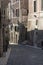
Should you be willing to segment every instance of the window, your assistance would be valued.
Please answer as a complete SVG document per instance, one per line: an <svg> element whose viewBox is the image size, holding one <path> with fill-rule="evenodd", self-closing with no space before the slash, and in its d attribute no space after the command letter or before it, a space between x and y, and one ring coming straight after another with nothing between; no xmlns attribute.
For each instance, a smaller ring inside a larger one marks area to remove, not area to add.
<svg viewBox="0 0 43 65"><path fill-rule="evenodd" d="M17 1L19 0L15 0Z"/></svg>
<svg viewBox="0 0 43 65"><path fill-rule="evenodd" d="M19 17L19 9L16 9L16 16Z"/></svg>
<svg viewBox="0 0 43 65"><path fill-rule="evenodd" d="M27 8L27 16L29 12L29 11Z"/></svg>
<svg viewBox="0 0 43 65"><path fill-rule="evenodd" d="M5 17L5 9L4 11L4 19Z"/></svg>
<svg viewBox="0 0 43 65"><path fill-rule="evenodd" d="M13 32L11 32L11 42L13 42Z"/></svg>
<svg viewBox="0 0 43 65"><path fill-rule="evenodd" d="M5 9L4 11L4 16L5 14Z"/></svg>
<svg viewBox="0 0 43 65"><path fill-rule="evenodd" d="M13 10L13 18L15 16L14 9Z"/></svg>
<svg viewBox="0 0 43 65"><path fill-rule="evenodd" d="M13 29L13 25L11 25L11 32Z"/></svg>
<svg viewBox="0 0 43 65"><path fill-rule="evenodd" d="M43 0L41 0L41 10L43 10Z"/></svg>
<svg viewBox="0 0 43 65"><path fill-rule="evenodd" d="M38 20L36 20L36 26L38 24Z"/></svg>
<svg viewBox="0 0 43 65"><path fill-rule="evenodd" d="M36 1L34 1L34 12L36 12Z"/></svg>
<svg viewBox="0 0 43 65"><path fill-rule="evenodd" d="M15 26L15 31L19 31L19 27L17 26Z"/></svg>
<svg viewBox="0 0 43 65"><path fill-rule="evenodd" d="M17 42L17 34L16 36L16 44Z"/></svg>

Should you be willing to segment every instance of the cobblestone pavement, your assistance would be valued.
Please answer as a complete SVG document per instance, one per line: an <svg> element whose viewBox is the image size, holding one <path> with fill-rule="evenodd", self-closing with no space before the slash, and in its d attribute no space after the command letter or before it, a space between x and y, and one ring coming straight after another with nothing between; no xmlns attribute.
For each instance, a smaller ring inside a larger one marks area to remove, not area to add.
<svg viewBox="0 0 43 65"><path fill-rule="evenodd" d="M43 50L40 49L27 46L21 46L23 45L19 46L12 46L11 49L12 49L8 60L7 65L43 65Z"/></svg>
<svg viewBox="0 0 43 65"><path fill-rule="evenodd" d="M7 62L10 54L11 48L8 48L7 52L3 54L3 57L0 57L0 65L6 65Z"/></svg>

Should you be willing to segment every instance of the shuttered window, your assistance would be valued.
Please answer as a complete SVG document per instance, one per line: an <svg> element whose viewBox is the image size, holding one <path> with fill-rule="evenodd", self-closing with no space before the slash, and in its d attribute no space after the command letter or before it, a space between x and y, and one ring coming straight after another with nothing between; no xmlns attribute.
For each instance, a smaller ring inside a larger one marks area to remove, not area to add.
<svg viewBox="0 0 43 65"><path fill-rule="evenodd" d="M36 12L36 1L34 1L34 12Z"/></svg>
<svg viewBox="0 0 43 65"><path fill-rule="evenodd" d="M43 10L43 0L41 0L41 10Z"/></svg>
<svg viewBox="0 0 43 65"><path fill-rule="evenodd" d="M19 9L16 9L16 16L19 17Z"/></svg>

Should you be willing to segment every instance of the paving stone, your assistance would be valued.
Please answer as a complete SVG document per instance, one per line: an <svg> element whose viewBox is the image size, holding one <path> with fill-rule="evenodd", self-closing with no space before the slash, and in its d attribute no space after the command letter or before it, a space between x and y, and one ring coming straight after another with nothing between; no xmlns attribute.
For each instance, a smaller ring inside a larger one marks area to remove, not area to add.
<svg viewBox="0 0 43 65"><path fill-rule="evenodd" d="M3 54L3 57L0 57L0 65L6 65L10 54L11 48L10 49L9 47L7 52Z"/></svg>
<svg viewBox="0 0 43 65"><path fill-rule="evenodd" d="M24 46L21 45L17 46L12 46L12 49L8 60L7 65L43 65L43 50L40 49L27 46Z"/></svg>

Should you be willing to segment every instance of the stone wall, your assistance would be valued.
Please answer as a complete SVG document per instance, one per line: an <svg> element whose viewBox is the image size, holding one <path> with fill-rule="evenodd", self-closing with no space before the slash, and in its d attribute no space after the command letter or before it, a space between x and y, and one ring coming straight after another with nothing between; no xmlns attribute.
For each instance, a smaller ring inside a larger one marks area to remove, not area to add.
<svg viewBox="0 0 43 65"><path fill-rule="evenodd" d="M1 16L1 7L0 9L0 58L3 54L3 40L2 31L2 27Z"/></svg>

